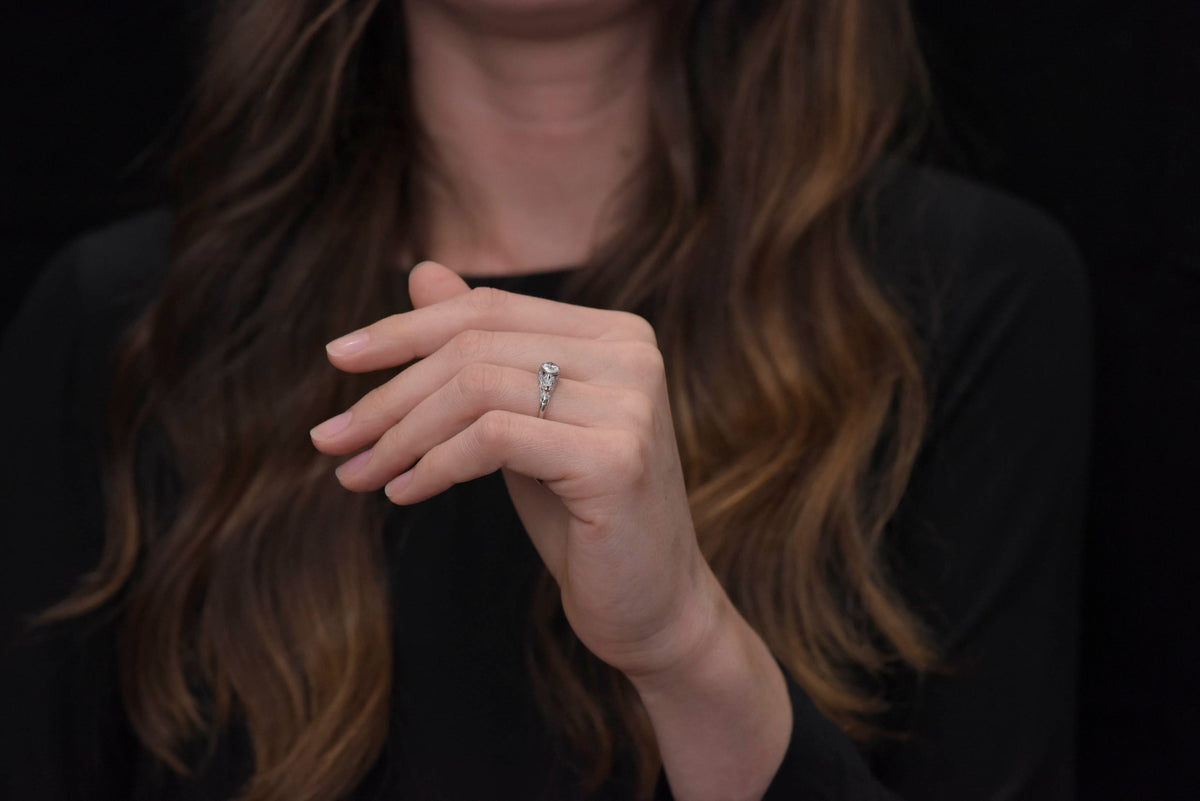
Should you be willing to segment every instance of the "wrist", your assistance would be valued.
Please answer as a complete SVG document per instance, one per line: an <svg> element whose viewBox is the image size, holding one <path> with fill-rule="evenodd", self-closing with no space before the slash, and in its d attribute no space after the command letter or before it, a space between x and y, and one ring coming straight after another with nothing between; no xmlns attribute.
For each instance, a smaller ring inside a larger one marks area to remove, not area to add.
<svg viewBox="0 0 1200 801"><path fill-rule="evenodd" d="M714 688L751 674L760 675L777 671L779 667L764 642L741 615L714 575L709 571L704 585L681 614L669 648L664 647L662 657L647 668L624 671L643 700L653 695L676 694L693 689Z"/></svg>
<svg viewBox="0 0 1200 801"><path fill-rule="evenodd" d="M791 735L792 710L783 673L763 640L739 613L723 590L707 601L709 608L696 608L695 638L671 660L652 672L628 674L645 707L655 731L669 783L677 799L760 799L781 764Z"/></svg>
<svg viewBox="0 0 1200 801"><path fill-rule="evenodd" d="M640 693L651 692L657 688L676 686L690 675L701 672L727 650L735 635L735 629L740 616L715 577L706 566L695 590L682 605L671 628L661 633L661 640L652 659L644 659L637 665L624 668L623 672Z"/></svg>

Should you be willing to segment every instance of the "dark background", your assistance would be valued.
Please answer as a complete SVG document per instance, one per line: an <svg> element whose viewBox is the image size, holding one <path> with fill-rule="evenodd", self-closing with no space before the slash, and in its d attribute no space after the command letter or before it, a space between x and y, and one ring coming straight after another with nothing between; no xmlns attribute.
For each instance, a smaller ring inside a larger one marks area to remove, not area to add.
<svg viewBox="0 0 1200 801"><path fill-rule="evenodd" d="M933 159L1032 200L1059 219L1075 235L1089 267L1096 319L1097 397L1093 486L1085 570L1085 612L1081 675L1080 798L1183 799L1200 795L1200 705L1193 654L1200 651L1200 548L1196 548L1200 436L1200 209L1200 1L1103 3L1074 0L913 0L940 105L941 124ZM60 3L7 3L0 19L1 108L7 118L0 129L0 232L6 288L0 295L0 322L6 322L29 283L52 252L81 231L151 205L162 195L161 168L186 98L201 38L204 4L195 0L70 0Z"/></svg>

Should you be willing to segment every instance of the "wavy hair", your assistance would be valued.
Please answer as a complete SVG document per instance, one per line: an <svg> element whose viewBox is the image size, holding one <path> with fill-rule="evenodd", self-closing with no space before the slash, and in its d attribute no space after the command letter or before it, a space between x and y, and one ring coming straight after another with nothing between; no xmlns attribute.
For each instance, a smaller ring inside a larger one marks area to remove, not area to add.
<svg viewBox="0 0 1200 801"><path fill-rule="evenodd" d="M307 429L351 404L380 379L330 371L322 344L409 304L399 259L424 256L423 178L431 160L411 103L402 4L367 0L230 0L217 15L191 118L175 162L176 220L170 269L156 298L127 331L116 370L110 416L108 535L101 563L46 619L78 616L119 599L124 605L119 655L126 708L142 743L172 769L187 773L186 745L244 723L255 757L244 800L340 799L364 777L386 739L393 672L389 598L381 540L386 501L343 491L332 477L332 461L310 447ZM874 279L855 239L855 221L882 161L908 141L927 83L904 0L672 0L655 59L650 152L624 196L620 229L565 286L568 300L638 312L654 323L667 366L673 415L699 544L736 605L826 715L858 740L871 739L884 704L863 678L934 664L928 635L888 578L880 544L922 442L927 406L920 350L901 306ZM625 757L636 765L641 795L648 795L660 765L652 730L628 681L585 651L566 625L553 581L545 575L534 600L530 666L546 715L572 749L579 775L594 790ZM153 460L155 441L170 459Z"/></svg>

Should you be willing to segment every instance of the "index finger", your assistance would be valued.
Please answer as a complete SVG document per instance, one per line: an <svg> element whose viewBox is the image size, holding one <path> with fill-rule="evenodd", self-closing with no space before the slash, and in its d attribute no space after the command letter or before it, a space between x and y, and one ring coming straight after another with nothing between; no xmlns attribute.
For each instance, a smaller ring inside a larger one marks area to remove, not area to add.
<svg viewBox="0 0 1200 801"><path fill-rule="evenodd" d="M396 366L431 354L460 332L467 330L503 331L578 337L603 340L654 339L653 329L644 319L631 313L591 308L517 294L488 287L481 287L433 305L387 317L329 343L326 347L330 360L340 369L350 372L367 372Z"/></svg>

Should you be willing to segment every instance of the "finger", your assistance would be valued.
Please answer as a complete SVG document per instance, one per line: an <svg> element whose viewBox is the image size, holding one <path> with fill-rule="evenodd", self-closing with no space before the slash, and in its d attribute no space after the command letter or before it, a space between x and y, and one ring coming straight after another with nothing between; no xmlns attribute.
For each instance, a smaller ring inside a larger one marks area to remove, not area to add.
<svg viewBox="0 0 1200 801"><path fill-rule="evenodd" d="M408 282L410 298L415 309L433 305L470 291L470 288L464 280L450 269L438 263L430 261L423 261L414 266L410 272Z"/></svg>
<svg viewBox="0 0 1200 801"><path fill-rule="evenodd" d="M313 428L311 435L315 446L325 453L344 454L366 447L408 414L423 400L472 364L491 364L523 371L530 399L537 399L536 370L547 358L561 365L563 378L603 386L627 386L653 397L663 394L665 377L661 355L653 345L635 342L604 342L567 337L535 337L507 332L468 331L461 333L435 353L411 366L364 396L346 412Z"/></svg>
<svg viewBox="0 0 1200 801"><path fill-rule="evenodd" d="M596 428L586 429L504 411L489 411L453 438L434 447L410 470L388 483L384 492L396 504L411 504L430 498L455 484L467 482L505 468L526 476L542 479L545 485L561 498L594 497L608 492L607 485L635 481L640 470L640 446L633 435L623 431Z"/></svg>
<svg viewBox="0 0 1200 801"><path fill-rule="evenodd" d="M467 330L505 331L570 336L611 341L630 340L655 344L654 330L644 319L630 313L595 309L526 296L485 287L471 290L432 305L388 317L326 345L330 361L337 367L348 372L365 372L398 366L433 353L456 335Z"/></svg>
<svg viewBox="0 0 1200 801"><path fill-rule="evenodd" d="M449 382L424 399L406 416L382 434L371 448L368 460L354 458L337 470L338 478L346 488L356 491L377 490L442 442L450 440L487 413L496 410L536 417L537 397L530 394L530 378L527 371L487 364L476 363L467 366ZM648 398L626 388L605 387L565 380L560 381L547 408L546 420L588 428L628 428L644 430L653 423L654 407Z"/></svg>

